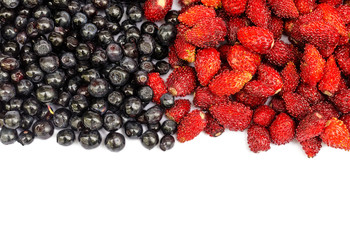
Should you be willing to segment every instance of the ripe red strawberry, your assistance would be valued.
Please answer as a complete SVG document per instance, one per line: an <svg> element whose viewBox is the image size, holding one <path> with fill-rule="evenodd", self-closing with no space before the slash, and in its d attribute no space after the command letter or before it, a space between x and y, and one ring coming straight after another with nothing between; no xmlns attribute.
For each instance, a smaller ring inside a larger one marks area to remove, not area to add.
<svg viewBox="0 0 350 240"><path fill-rule="evenodd" d="M297 89L297 93L299 94L307 100L310 105L314 105L324 100L324 96L322 95L320 91L318 91L317 87L314 87L309 85L305 83L301 83L298 87Z"/></svg>
<svg viewBox="0 0 350 240"><path fill-rule="evenodd" d="M281 91L283 85L283 81L279 73L273 68L265 64L263 64L259 66L258 76L258 80L256 80L252 81L247 84L246 85L245 90L249 93L256 96L263 97L268 97L273 95L276 94Z"/></svg>
<svg viewBox="0 0 350 240"><path fill-rule="evenodd" d="M194 5L190 7L189 8L178 16L178 20L189 27L193 27L198 21L204 18L214 18L216 15L216 13L214 9L210 7L207 7L203 5Z"/></svg>
<svg viewBox="0 0 350 240"><path fill-rule="evenodd" d="M282 112L287 112L286 106L284 100L282 98L278 97L275 95L272 99L270 103L271 108L277 112L281 113Z"/></svg>
<svg viewBox="0 0 350 240"><path fill-rule="evenodd" d="M225 103L220 103L212 106L209 108L210 112L217 121L226 128L227 128L232 131L242 131L248 127L251 121L253 112L250 108L241 103L235 102L223 102Z"/></svg>
<svg viewBox="0 0 350 240"><path fill-rule="evenodd" d="M321 135L321 138L324 143L331 147L336 148L347 150L350 150L350 137L349 132L346 126L342 121L337 119L338 118L333 118L326 123L326 127L324 131Z"/></svg>
<svg viewBox="0 0 350 240"><path fill-rule="evenodd" d="M317 112L313 112L305 117L305 118L301 120L296 130L296 139L300 142L302 142L321 135L325 128L326 120L321 114Z"/></svg>
<svg viewBox="0 0 350 240"><path fill-rule="evenodd" d="M258 125L265 127L267 127L271 124L275 117L276 113L272 108L266 105L261 105L254 111L253 118L253 122Z"/></svg>
<svg viewBox="0 0 350 240"><path fill-rule="evenodd" d="M271 20L271 12L267 5L266 0L248 0L246 11L247 16L256 26L264 28L268 28L268 26Z"/></svg>
<svg viewBox="0 0 350 240"><path fill-rule="evenodd" d="M346 126L349 131L350 127L350 114L346 114L344 115L340 118L341 122L342 120L343 122Z"/></svg>
<svg viewBox="0 0 350 240"><path fill-rule="evenodd" d="M345 45L338 48L335 53L335 57L340 68L345 75L349 76L350 74L350 47L349 45Z"/></svg>
<svg viewBox="0 0 350 240"><path fill-rule="evenodd" d="M309 104L305 98L300 95L296 93L286 92L288 93L284 93L282 97L285 103L286 107L287 110L290 115L298 119L301 119L311 112L311 109Z"/></svg>
<svg viewBox="0 0 350 240"><path fill-rule="evenodd" d="M196 56L195 67L197 74L198 80L201 85L204 86L208 85L209 83L215 75L220 69L221 63L220 57L220 53L214 48L207 48L209 49L205 49L199 50Z"/></svg>
<svg viewBox="0 0 350 240"><path fill-rule="evenodd" d="M283 81L282 94L286 92L294 92L299 84L300 78L299 74L294 63L293 62L289 62L282 71L281 74L282 79Z"/></svg>
<svg viewBox="0 0 350 240"><path fill-rule="evenodd" d="M196 86L196 78L194 68L187 66L182 66L184 67L179 67L175 69L174 70L169 76L166 83L167 88L170 93L175 96L185 96L191 94L194 90Z"/></svg>
<svg viewBox="0 0 350 240"><path fill-rule="evenodd" d="M152 89L154 94L153 98L153 102L160 104L160 99L163 94L167 93L167 89L165 85L164 81L157 72L153 72L148 74L148 84Z"/></svg>
<svg viewBox="0 0 350 240"><path fill-rule="evenodd" d="M165 115L170 119L178 123L179 123L184 116L189 113L189 112L191 108L191 102L187 99L179 99L175 100L175 103L172 108L166 110Z"/></svg>
<svg viewBox="0 0 350 240"><path fill-rule="evenodd" d="M250 73L253 75L255 74L261 62L261 56L258 54L250 51L241 45L233 45L229 50L227 56L227 60L233 70L240 71L245 71Z"/></svg>
<svg viewBox="0 0 350 240"><path fill-rule="evenodd" d="M246 7L247 1L248 0L238 0L234 1L230 0L222 0L222 3L223 7L228 14L228 15L233 16L237 16L243 13L244 13Z"/></svg>
<svg viewBox="0 0 350 240"><path fill-rule="evenodd" d="M198 21L196 25L191 29L186 32L185 37L188 42L198 47L202 48L215 47L219 42L224 40L225 36L227 35L227 31L226 24L223 19L217 17L215 18L205 18Z"/></svg>
<svg viewBox="0 0 350 240"><path fill-rule="evenodd" d="M343 21L345 25L348 25L350 22L350 5L340 5L337 9L338 14L339 16Z"/></svg>
<svg viewBox="0 0 350 240"><path fill-rule="evenodd" d="M175 47L173 46L175 45L173 45L169 47L168 60L168 61L172 68L175 68L179 66L183 66L184 65L184 61L177 56Z"/></svg>
<svg viewBox="0 0 350 240"><path fill-rule="evenodd" d="M179 0L180 4L186 6L199 2L201 1L199 0Z"/></svg>
<svg viewBox="0 0 350 240"><path fill-rule="evenodd" d="M271 50L270 49L266 55L267 60L272 64L281 67L285 66L287 63L292 61L294 62L296 58L294 49L293 45L289 44L286 43L280 40L276 40L273 47Z"/></svg>
<svg viewBox="0 0 350 240"><path fill-rule="evenodd" d="M201 0L202 4L208 7L218 8L222 6L222 4L221 0Z"/></svg>
<svg viewBox="0 0 350 240"><path fill-rule="evenodd" d="M346 37L348 34L346 27L343 21L335 8L327 4L319 4L316 9L316 10L312 13L317 15L319 14L321 15L323 20L327 23L334 27L338 32L340 35Z"/></svg>
<svg viewBox="0 0 350 240"><path fill-rule="evenodd" d="M143 10L144 8L144 14L147 19L154 22L157 21L164 19L165 16L172 7L173 1L174 0L147 0L144 5Z"/></svg>
<svg viewBox="0 0 350 240"><path fill-rule="evenodd" d="M209 89L209 87L197 87L194 94L193 103L195 106L205 110L209 109L209 107L215 104L217 104L221 102L224 102L229 100L229 97L223 96L221 97L213 94Z"/></svg>
<svg viewBox="0 0 350 240"><path fill-rule="evenodd" d="M335 105L340 112L344 114L350 113L350 90L345 90L336 94L332 100Z"/></svg>
<svg viewBox="0 0 350 240"><path fill-rule="evenodd" d="M193 139L199 135L204 129L206 126L207 121L205 113L199 110L193 110L193 111L189 113L183 118L178 126L177 136L177 140L182 143Z"/></svg>
<svg viewBox="0 0 350 240"><path fill-rule="evenodd" d="M284 22L281 18L274 16L272 16L271 19L270 24L269 24L267 29L273 33L274 39L280 39L282 35L284 27Z"/></svg>
<svg viewBox="0 0 350 240"><path fill-rule="evenodd" d="M278 16L282 18L296 18L300 15L299 14L298 10L293 0L268 0L268 2L273 12Z"/></svg>
<svg viewBox="0 0 350 240"><path fill-rule="evenodd" d="M337 7L344 2L342 1L344 0L319 0L319 3L325 3L333 7Z"/></svg>
<svg viewBox="0 0 350 240"><path fill-rule="evenodd" d="M230 71L227 70L220 73L210 82L209 87L211 91L215 94L219 96L228 96L234 94L238 92L243 88L246 83L252 79L252 74L248 72Z"/></svg>
<svg viewBox="0 0 350 240"><path fill-rule="evenodd" d="M190 30L190 27L189 27L184 24L180 23L176 26L177 32L177 36L181 36L185 37L185 33L189 30Z"/></svg>
<svg viewBox="0 0 350 240"><path fill-rule="evenodd" d="M315 22L307 23L300 26L300 33L303 38L308 42L313 45L317 47L321 54L325 57L329 57L334 51L339 41L340 37L337 30L332 26L322 21L317 21Z"/></svg>
<svg viewBox="0 0 350 240"><path fill-rule="evenodd" d="M225 130L225 128L221 125L219 124L217 120L212 117L211 114L208 113L207 116L207 124L204 130L204 132L212 137L217 137L221 135Z"/></svg>
<svg viewBox="0 0 350 240"><path fill-rule="evenodd" d="M274 41L274 37L272 33L268 30L263 28L251 26L252 27L246 27L239 29L238 34L237 32L237 37L241 44L250 50L261 54L265 54L273 47Z"/></svg>
<svg viewBox="0 0 350 240"><path fill-rule="evenodd" d="M270 148L270 141L271 143L269 132L265 127L260 126L256 125L252 125L248 130L247 133L248 135L247 140L249 147L252 152L257 153L261 151L268 151Z"/></svg>
<svg viewBox="0 0 350 240"><path fill-rule="evenodd" d="M248 20L244 18L231 18L228 22L228 27L227 25L228 31L228 40L230 44L235 44L237 39L237 34L238 30L244 27L247 27L248 25Z"/></svg>
<svg viewBox="0 0 350 240"><path fill-rule="evenodd" d="M341 73L336 63L334 56L332 54L327 61L326 66L324 71L324 75L321 81L319 82L318 87L319 90L326 95L331 96L333 96L338 90L341 79Z"/></svg>
<svg viewBox="0 0 350 240"><path fill-rule="evenodd" d="M331 119L332 118L339 118L339 114L338 112L332 104L328 102L324 101L322 101L312 107L313 108L313 112L317 112L322 115L325 119L327 121Z"/></svg>
<svg viewBox="0 0 350 240"><path fill-rule="evenodd" d="M235 93L235 98L237 102L243 103L243 104L252 108L255 108L267 102L267 98L259 97L252 95L248 93L243 89L244 90L242 90L236 94Z"/></svg>
<svg viewBox="0 0 350 240"><path fill-rule="evenodd" d="M295 0L295 4L300 14L307 14L311 12L317 7L316 0Z"/></svg>
<svg viewBox="0 0 350 240"><path fill-rule="evenodd" d="M288 114L284 113L280 113L275 119L270 126L269 129L271 140L274 144L279 145L283 145L293 140L295 135L295 127L296 129L295 123L291 117Z"/></svg>
<svg viewBox="0 0 350 240"><path fill-rule="evenodd" d="M303 81L311 86L316 86L318 82L322 79L326 62L325 61L322 57L318 50L312 45L308 44L306 44L305 48L304 53L300 67L301 71L301 77Z"/></svg>
<svg viewBox="0 0 350 240"><path fill-rule="evenodd" d="M184 37L180 35L178 35L175 41L174 45L177 56L181 59L191 63L195 61L196 53L196 47L193 45L187 42L186 41Z"/></svg>
<svg viewBox="0 0 350 240"><path fill-rule="evenodd" d="M304 141L300 143L304 151L308 157L308 158L312 158L316 156L322 147L322 141L319 137L315 137L308 140Z"/></svg>

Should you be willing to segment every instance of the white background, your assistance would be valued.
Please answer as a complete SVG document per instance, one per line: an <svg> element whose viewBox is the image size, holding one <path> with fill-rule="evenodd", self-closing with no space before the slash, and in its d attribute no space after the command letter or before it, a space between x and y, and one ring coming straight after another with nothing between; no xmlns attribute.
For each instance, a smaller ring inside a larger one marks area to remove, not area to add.
<svg viewBox="0 0 350 240"><path fill-rule="evenodd" d="M350 197L349 193L350 175L350 153L324 147L315 159L307 159L297 142L283 146L273 146L269 152L258 154L251 153L247 146L245 132L227 132L218 138L211 138L203 134L191 142L176 145L172 151L166 152L156 149L149 151L141 146L139 140L128 141L125 150L119 153L111 153L103 146L91 151L84 150L77 144L67 148L56 145L54 137L46 141L37 140L30 146L22 147L18 144L0 147L0 240L43 240L112 239L131 240L148 239L157 240L254 239L282 240L293 239L338 239L350 239Z"/></svg>

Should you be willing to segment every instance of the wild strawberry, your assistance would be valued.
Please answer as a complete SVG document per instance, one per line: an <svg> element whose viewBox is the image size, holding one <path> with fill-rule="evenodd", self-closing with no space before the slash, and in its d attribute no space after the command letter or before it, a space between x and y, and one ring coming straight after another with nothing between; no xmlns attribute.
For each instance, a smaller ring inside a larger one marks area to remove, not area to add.
<svg viewBox="0 0 350 240"><path fill-rule="evenodd" d="M208 7L218 8L222 6L222 4L221 0L201 0L202 4Z"/></svg>
<svg viewBox="0 0 350 240"><path fill-rule="evenodd" d="M189 113L189 112L191 108L191 103L189 100L185 99L178 99L174 101L176 102L172 108L166 110L165 115L170 119L178 123L179 123L184 116Z"/></svg>
<svg viewBox="0 0 350 240"><path fill-rule="evenodd" d="M228 96L232 94L234 94L238 92L243 88L246 83L252 79L252 74L248 72L230 71L224 71L216 76L210 83L209 86L210 90L215 94L219 96Z"/></svg>
<svg viewBox="0 0 350 240"><path fill-rule="evenodd" d="M309 104L305 98L300 95L296 93L286 92L288 93L284 93L282 97L285 103L286 107L287 110L290 115L298 119L301 119L311 112L311 109Z"/></svg>
<svg viewBox="0 0 350 240"><path fill-rule="evenodd" d="M222 62L226 62L228 54L230 50L231 46L227 44L223 44L225 45L221 45L218 49L218 50L220 53L220 58Z"/></svg>
<svg viewBox="0 0 350 240"><path fill-rule="evenodd" d="M198 47L202 48L215 47L219 42L224 40L224 39L227 34L227 30L225 22L220 18L215 17L217 18L205 18L198 21L196 25L191 29L186 32L185 37L188 42Z"/></svg>
<svg viewBox="0 0 350 240"><path fill-rule="evenodd" d="M147 0L144 5L143 10L144 8L144 14L147 19L154 22L157 21L164 19L164 18L170 9L172 8L173 0Z"/></svg>
<svg viewBox="0 0 350 240"><path fill-rule="evenodd" d="M189 113L183 118L178 126L177 136L177 140L182 143L193 139L199 135L204 129L206 126L207 121L206 120L206 114L199 110L193 110L193 111Z"/></svg>
<svg viewBox="0 0 350 240"><path fill-rule="evenodd" d="M237 38L237 34L238 30L244 27L246 27L248 26L248 22L247 19L241 18L233 18L228 21L228 39L229 43L234 44L236 43Z"/></svg>
<svg viewBox="0 0 350 240"><path fill-rule="evenodd" d="M196 78L194 68L187 66L182 66L184 67L179 67L175 69L174 70L169 76L166 83L168 90L172 95L177 96L185 96L191 94L194 90L196 86Z"/></svg>
<svg viewBox="0 0 350 240"><path fill-rule="evenodd" d="M208 113L207 116L207 124L204 130L204 132L212 137L217 137L221 135L225 130L225 128L221 125L219 124L217 120L212 117L211 114Z"/></svg>
<svg viewBox="0 0 350 240"><path fill-rule="evenodd" d="M258 97L248 93L243 89L244 90L242 90L236 94L235 93L235 98L237 102L243 103L243 104L252 108L255 108L263 104L267 101L267 98L262 97Z"/></svg>
<svg viewBox="0 0 350 240"><path fill-rule="evenodd" d="M283 84L282 78L281 77L279 73L273 68L265 64L263 64L259 66L258 76L258 80L255 80L250 82L245 86L245 90L249 93L260 97L268 97L273 95L276 94L281 91Z"/></svg>
<svg viewBox="0 0 350 240"><path fill-rule="evenodd" d="M313 112L316 112L322 115L326 121L330 120L332 118L339 118L339 114L338 112L332 104L328 102L324 101L318 103L311 108L313 108Z"/></svg>
<svg viewBox="0 0 350 240"><path fill-rule="evenodd" d="M337 11L339 16L343 21L345 25L348 25L350 22L350 5L341 5L336 9Z"/></svg>
<svg viewBox="0 0 350 240"><path fill-rule="evenodd" d="M333 7L336 7L343 3L343 0L319 0L319 3L325 3Z"/></svg>
<svg viewBox="0 0 350 240"><path fill-rule="evenodd" d="M335 57L340 68L345 75L349 76L350 74L350 46L348 45L338 47L335 53Z"/></svg>
<svg viewBox="0 0 350 240"><path fill-rule="evenodd" d="M253 111L248 107L241 103L235 102L223 102L225 103L221 103L211 106L209 110L213 117L222 125L232 131L242 131L248 127L251 121Z"/></svg>
<svg viewBox="0 0 350 240"><path fill-rule="evenodd" d="M257 153L261 151L268 151L270 148L270 138L269 131L264 127L256 125L252 125L252 126L248 128L247 134L248 134L247 140L249 147L252 152Z"/></svg>
<svg viewBox="0 0 350 240"><path fill-rule="evenodd" d="M324 131L321 135L321 138L324 143L331 147L336 148L347 150L350 150L350 137L349 132L346 126L342 121L337 119L338 118L333 118L326 123L326 127Z"/></svg>
<svg viewBox="0 0 350 240"><path fill-rule="evenodd" d="M273 47L274 41L274 37L272 33L268 30L263 28L251 26L252 27L246 27L239 29L238 34L237 32L237 37L241 44L250 50L261 54L265 54Z"/></svg>
<svg viewBox="0 0 350 240"><path fill-rule="evenodd" d="M345 90L336 94L332 100L335 105L340 112L344 114L350 113L350 90Z"/></svg>
<svg viewBox="0 0 350 240"><path fill-rule="evenodd" d="M185 33L189 30L190 30L190 27L189 27L184 24L180 23L176 26L177 32L177 36L181 36L185 37Z"/></svg>
<svg viewBox="0 0 350 240"><path fill-rule="evenodd" d="M209 109L209 107L215 104L219 104L218 103L227 101L230 99L226 96L218 96L213 94L209 89L209 87L197 87L194 94L193 103L195 106L205 110Z"/></svg>
<svg viewBox="0 0 350 240"><path fill-rule="evenodd" d="M248 0L239 0L235 1L229 0L222 0L222 3L223 7L227 13L231 16L237 16L243 13L244 13L246 7L247 1Z"/></svg>
<svg viewBox="0 0 350 240"><path fill-rule="evenodd" d="M348 81L347 81L343 78L341 78L338 89L337 93L339 93L343 91L345 91L349 89L348 86Z"/></svg>
<svg viewBox="0 0 350 240"><path fill-rule="evenodd" d="M220 53L214 48L207 48L209 49L205 49L199 50L196 56L195 67L197 74L198 80L201 85L204 86L208 85L209 83L215 75L220 69L221 63L220 57Z"/></svg>
<svg viewBox="0 0 350 240"><path fill-rule="evenodd" d="M282 35L284 26L284 21L280 18L272 15L270 23L267 28L267 29L273 33L274 39L280 39Z"/></svg>
<svg viewBox="0 0 350 240"><path fill-rule="evenodd" d="M342 120L343 122L346 126L349 131L350 127L350 114L346 114L344 115L340 118L341 122Z"/></svg>
<svg viewBox="0 0 350 240"><path fill-rule="evenodd" d="M295 65L293 62L289 62L281 72L281 76L283 81L282 93L289 92L294 92L299 84L300 77Z"/></svg>
<svg viewBox="0 0 350 240"><path fill-rule="evenodd" d="M268 2L273 12L278 16L282 18L297 18L299 15L298 9L297 9L293 0L268 0Z"/></svg>
<svg viewBox="0 0 350 240"><path fill-rule="evenodd" d="M312 45L308 44L306 44L305 48L304 53L300 67L301 71L301 77L303 81L311 86L316 86L318 82L322 79L326 62L325 61L322 57L318 50Z"/></svg>
<svg viewBox="0 0 350 240"><path fill-rule="evenodd" d="M284 66L289 62L294 61L296 57L294 54L295 54L293 45L289 44L286 43L280 40L276 41L272 49L267 52L266 56L267 60L271 63L277 66L283 67Z"/></svg>
<svg viewBox="0 0 350 240"><path fill-rule="evenodd" d="M319 14L321 15L323 20L327 23L334 27L338 32L341 35L339 36L344 36L344 37L348 35L345 25L343 21L335 8L327 4L319 4L313 13L314 14L318 15Z"/></svg>
<svg viewBox="0 0 350 240"><path fill-rule="evenodd" d="M199 0L179 0L180 4L186 6L199 2L201 1Z"/></svg>
<svg viewBox="0 0 350 240"><path fill-rule="evenodd" d="M271 12L266 3L266 0L248 0L246 11L247 16L256 26L264 28L268 28L268 26L271 20Z"/></svg>
<svg viewBox="0 0 350 240"><path fill-rule="evenodd" d="M191 63L195 61L196 51L196 47L193 45L187 42L186 41L184 37L180 35L178 35L175 41L174 45L177 56L181 59Z"/></svg>
<svg viewBox="0 0 350 240"><path fill-rule="evenodd" d="M312 158L316 156L322 147L322 141L319 137L315 137L307 140L300 143L304 151L308 157L308 158Z"/></svg>
<svg viewBox="0 0 350 240"><path fill-rule="evenodd" d="M281 97L277 97L276 94L272 99L270 103L270 107L275 111L279 113L283 112L287 112L286 106L284 101Z"/></svg>
<svg viewBox="0 0 350 240"><path fill-rule="evenodd" d="M267 127L271 124L275 117L276 113L272 108L266 105L261 105L254 111L253 118L253 122L258 125L265 127Z"/></svg>
<svg viewBox="0 0 350 240"><path fill-rule="evenodd" d="M155 72L148 74L148 84L152 89L154 94L153 99L153 101L159 104L160 103L160 99L163 94L167 93L167 89L163 79L160 77L159 73Z"/></svg>
<svg viewBox="0 0 350 240"><path fill-rule="evenodd" d="M320 113L315 112L308 115L303 119L300 122L296 130L296 139L300 142L302 142L321 135L325 128L326 120Z"/></svg>
<svg viewBox="0 0 350 240"><path fill-rule="evenodd" d="M193 27L198 21L204 18L214 18L216 15L216 13L214 9L210 7L207 7L203 5L194 5L190 7L185 11L178 16L178 20L189 27Z"/></svg>
<svg viewBox="0 0 350 240"><path fill-rule="evenodd" d="M184 65L184 61L177 56L175 47L173 46L175 45L173 45L169 47L168 60L168 61L172 68L175 68L179 66L183 66Z"/></svg>
<svg viewBox="0 0 350 240"><path fill-rule="evenodd" d="M322 21L316 21L318 22L313 22L304 24L300 26L300 33L303 38L308 42L313 45L317 47L320 53L325 57L329 57L334 51L339 41L340 37L337 30L332 26Z"/></svg>
<svg viewBox="0 0 350 240"><path fill-rule="evenodd" d="M295 123L291 117L288 114L284 113L280 113L275 119L270 126L269 129L271 140L274 144L279 145L283 145L293 140L295 135L295 127L296 129Z"/></svg>
<svg viewBox="0 0 350 240"><path fill-rule="evenodd" d="M261 62L261 56L258 54L250 51L241 45L233 45L229 50L227 54L227 60L233 70L240 71L245 71L250 73L253 75L255 74Z"/></svg>
<svg viewBox="0 0 350 240"><path fill-rule="evenodd" d="M317 88L318 87L311 86L305 83L301 83L298 87L296 92L307 100L310 105L314 105L324 100L324 97Z"/></svg>
<svg viewBox="0 0 350 240"><path fill-rule="evenodd" d="M336 63L334 56L332 54L327 61L326 66L324 71L324 75L321 81L319 82L318 87L319 90L326 95L331 96L333 96L338 90L341 78L341 73Z"/></svg>
<svg viewBox="0 0 350 240"><path fill-rule="evenodd" d="M317 7L316 0L295 0L295 4L298 10L301 15L310 13Z"/></svg>

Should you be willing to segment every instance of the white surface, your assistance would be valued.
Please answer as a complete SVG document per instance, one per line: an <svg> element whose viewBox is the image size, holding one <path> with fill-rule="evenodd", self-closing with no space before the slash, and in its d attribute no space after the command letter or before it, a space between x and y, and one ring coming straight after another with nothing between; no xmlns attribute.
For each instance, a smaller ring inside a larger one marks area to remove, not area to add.
<svg viewBox="0 0 350 240"><path fill-rule="evenodd" d="M68 148L56 145L54 137L46 141L35 141L31 146L22 147L18 144L0 147L0 240L76 240L80 239L127 240L151 239L156 240L204 240L208 239L233 240L259 239L278 240L327 239L348 240L350 236L349 153L324 147L316 159L307 159L298 145L274 146L268 153L254 154L249 151L246 142L246 133L227 132L215 140L203 134L193 141L185 144L176 143L174 150L164 153L158 149L151 151L144 149L138 141L128 141L125 150L119 153L112 153L103 147L90 151L84 150L77 144Z"/></svg>

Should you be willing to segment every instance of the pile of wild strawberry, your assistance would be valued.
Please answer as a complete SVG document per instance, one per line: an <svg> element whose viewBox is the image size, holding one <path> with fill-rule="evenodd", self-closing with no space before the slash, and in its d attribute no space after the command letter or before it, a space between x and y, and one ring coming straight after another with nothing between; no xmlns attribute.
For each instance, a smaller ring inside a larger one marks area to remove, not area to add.
<svg viewBox="0 0 350 240"><path fill-rule="evenodd" d="M314 157L322 147L322 143L335 148L350 150L350 91L349 87L350 65L350 1L333 0L270 0L179 0L183 7L178 18L177 37L169 52L169 62L174 69L166 82L156 73L149 74L149 84L154 90L154 101L159 103L159 99L164 93L169 92L178 97L194 94L193 104L199 109L190 112L191 104L189 100L177 98L175 106L165 112L167 116L179 123L177 138L180 142L190 141L203 131L212 136L218 136L226 129L233 131L242 131L248 128L248 142L250 149L254 152L266 151L270 149L270 144L282 145L296 139L309 157ZM172 5L172 0L147 0L144 7L146 17L150 20L161 20ZM281 41L282 34L288 36L291 44Z"/></svg>

